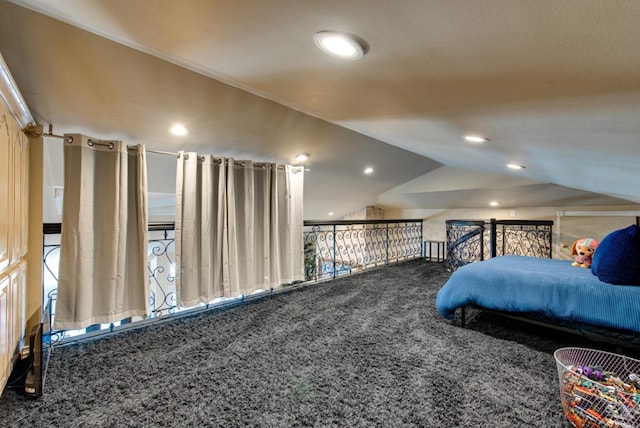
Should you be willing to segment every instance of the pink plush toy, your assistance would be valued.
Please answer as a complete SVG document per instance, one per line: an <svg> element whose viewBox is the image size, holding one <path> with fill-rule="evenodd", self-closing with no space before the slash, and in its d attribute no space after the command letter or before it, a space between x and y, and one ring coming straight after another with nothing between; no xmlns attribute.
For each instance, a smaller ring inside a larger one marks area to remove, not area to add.
<svg viewBox="0 0 640 428"><path fill-rule="evenodd" d="M592 258L593 254L598 246L598 242L591 238L583 238L575 241L572 245L572 253L575 257L575 260L572 264L572 266L586 268L591 268Z"/></svg>

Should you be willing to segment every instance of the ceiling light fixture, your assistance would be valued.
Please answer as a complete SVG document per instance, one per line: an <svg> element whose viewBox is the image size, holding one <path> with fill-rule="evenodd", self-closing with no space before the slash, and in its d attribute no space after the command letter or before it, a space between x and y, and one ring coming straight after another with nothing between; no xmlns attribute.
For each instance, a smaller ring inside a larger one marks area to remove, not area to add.
<svg viewBox="0 0 640 428"><path fill-rule="evenodd" d="M516 164L514 163L510 163L506 165L508 168L516 170L524 169L525 167L522 165Z"/></svg>
<svg viewBox="0 0 640 428"><path fill-rule="evenodd" d="M372 174L374 171L375 170L371 167L367 167L366 169L365 167L364 174Z"/></svg>
<svg viewBox="0 0 640 428"><path fill-rule="evenodd" d="M334 214L334 212L330 212L329 211L328 216L333 216Z"/></svg>
<svg viewBox="0 0 640 428"><path fill-rule="evenodd" d="M352 34L333 31L321 31L313 35L314 42L323 52L336 57L344 59L354 60L362 58L368 52L369 47L366 41L357 36Z"/></svg>
<svg viewBox="0 0 640 428"><path fill-rule="evenodd" d="M480 136L474 135L468 135L463 138L468 142L477 143L482 143L487 142L490 140L488 138Z"/></svg>
<svg viewBox="0 0 640 428"><path fill-rule="evenodd" d="M189 131L184 125L180 124L175 124L170 127L170 132L174 135L179 136L183 136L188 135Z"/></svg>
<svg viewBox="0 0 640 428"><path fill-rule="evenodd" d="M295 160L300 163L306 162L309 159L310 155L306 153L301 153L297 155L296 154Z"/></svg>
<svg viewBox="0 0 640 428"><path fill-rule="evenodd" d="M497 201L492 201L488 204L491 206L495 207L500 205L501 204Z"/></svg>

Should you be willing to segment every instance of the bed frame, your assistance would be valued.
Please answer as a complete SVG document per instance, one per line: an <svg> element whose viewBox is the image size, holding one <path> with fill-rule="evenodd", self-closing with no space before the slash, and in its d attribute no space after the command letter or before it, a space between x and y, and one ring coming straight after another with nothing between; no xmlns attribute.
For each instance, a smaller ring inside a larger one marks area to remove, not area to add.
<svg viewBox="0 0 640 428"><path fill-rule="evenodd" d="M518 313L494 310L473 305L469 305L459 309L459 320L460 326L464 328L478 316L482 312L491 314L510 319L560 331L582 337L591 341L604 343L620 348L628 348L636 351L640 351L640 335L636 332L611 328L607 328L584 323L570 322L560 319L551 318L535 313ZM456 320L458 317L458 313L456 313Z"/></svg>
<svg viewBox="0 0 640 428"><path fill-rule="evenodd" d="M547 258L552 258L553 221L515 220L501 220L492 219L488 220L446 220L447 250L446 264L452 271L469 263L508 254ZM527 323L578 335L592 341L605 343L616 346L640 350L640 335L632 331L614 329L550 318L536 313L525 314L501 311L474 306L460 308L459 324L464 327L476 317L481 311ZM561 217L572 216L634 216L636 224L640 224L640 212L636 211L589 211L579 212L559 211L557 217L559 227Z"/></svg>

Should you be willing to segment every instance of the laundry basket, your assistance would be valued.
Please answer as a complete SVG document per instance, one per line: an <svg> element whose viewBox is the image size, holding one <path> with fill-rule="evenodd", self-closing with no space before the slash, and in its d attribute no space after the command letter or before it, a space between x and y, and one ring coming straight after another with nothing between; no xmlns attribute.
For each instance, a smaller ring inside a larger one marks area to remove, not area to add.
<svg viewBox="0 0 640 428"><path fill-rule="evenodd" d="M625 356L592 349L578 348L561 348L554 352L558 373L561 403L567 419L577 428L587 427L622 428L640 427L640 361Z"/></svg>

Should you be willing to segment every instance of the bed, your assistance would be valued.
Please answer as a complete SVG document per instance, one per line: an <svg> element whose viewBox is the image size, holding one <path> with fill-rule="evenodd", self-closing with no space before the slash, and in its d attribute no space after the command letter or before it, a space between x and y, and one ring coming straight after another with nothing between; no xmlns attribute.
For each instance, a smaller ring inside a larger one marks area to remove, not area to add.
<svg viewBox="0 0 640 428"><path fill-rule="evenodd" d="M471 306L489 310L547 325L569 329L601 339L600 335L611 339L615 343L640 345L640 285L615 285L600 280L591 270L572 266L572 261L521 256L500 256L489 260L468 264L456 270L437 294L436 305L443 318L453 319L457 309ZM464 323L464 311L461 317Z"/></svg>

